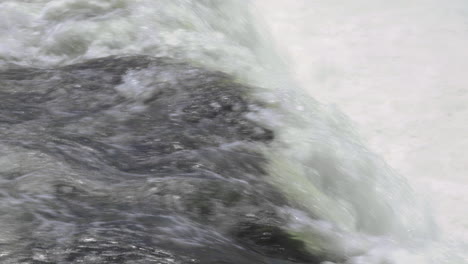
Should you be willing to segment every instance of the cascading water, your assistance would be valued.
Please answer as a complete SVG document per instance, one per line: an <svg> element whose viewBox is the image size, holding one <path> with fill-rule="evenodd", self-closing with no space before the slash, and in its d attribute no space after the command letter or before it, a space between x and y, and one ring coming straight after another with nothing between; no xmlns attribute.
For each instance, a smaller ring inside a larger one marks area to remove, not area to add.
<svg viewBox="0 0 468 264"><path fill-rule="evenodd" d="M223 259L227 263L342 263L350 264L411 263L465 263L459 252L438 241L431 214L403 178L394 172L378 157L365 148L348 119L337 110L312 100L303 88L292 80L285 63L276 54L272 38L264 29L261 10L253 10L250 2L221 0L141 0L135 1L41 0L0 2L0 68L2 136L0 166L1 179L0 258L4 263L217 263Z"/></svg>
<svg viewBox="0 0 468 264"><path fill-rule="evenodd" d="M449 258L458 255L466 260L467 245L466 212L466 198L465 191L468 187L465 178L467 161L465 151L468 142L464 136L467 132L466 119L467 83L463 69L467 67L467 54L464 49L468 42L466 33L467 9L466 2L455 0L447 2L429 1L374 1L360 0L344 3L336 1L269 1L257 0L254 5L264 14L265 23L270 27L280 52L289 56L291 75L311 94L322 101L336 104L358 123L360 134L364 134L372 150L378 152L396 169L409 179L418 194L430 202L437 227L438 240L447 247L455 249L446 253L448 263L457 262ZM427 260L435 257L427 252L422 254L428 254Z"/></svg>

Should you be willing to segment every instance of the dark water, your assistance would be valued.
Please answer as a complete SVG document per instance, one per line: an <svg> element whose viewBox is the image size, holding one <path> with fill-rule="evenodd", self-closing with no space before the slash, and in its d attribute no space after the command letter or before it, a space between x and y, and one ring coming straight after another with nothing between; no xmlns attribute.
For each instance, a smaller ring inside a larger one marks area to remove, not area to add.
<svg viewBox="0 0 468 264"><path fill-rule="evenodd" d="M265 159L256 148L273 140L275 133L245 118L246 113L260 106L244 97L247 87L234 81L230 76L162 58L142 56L106 57L55 69L18 68L0 72L1 98L0 112L2 151L23 155L18 164L1 172L1 223L14 233L3 238L1 262L6 263L291 263L317 263L318 258L306 253L303 243L290 236L282 227L286 220L277 209L288 204L285 198L266 181ZM127 98L119 94L117 86L122 84L123 75L128 72L143 73L151 78L154 91L143 99Z"/></svg>

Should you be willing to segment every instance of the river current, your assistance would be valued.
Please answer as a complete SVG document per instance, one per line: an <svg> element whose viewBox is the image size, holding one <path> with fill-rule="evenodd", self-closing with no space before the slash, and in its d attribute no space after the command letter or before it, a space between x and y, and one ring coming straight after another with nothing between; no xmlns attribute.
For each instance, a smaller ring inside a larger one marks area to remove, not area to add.
<svg viewBox="0 0 468 264"><path fill-rule="evenodd" d="M275 18L275 14L284 14L280 2L213 0L35 0L31 1L1 1L0 6L0 201L0 259L2 263L335 263L349 264L466 263L464 241L448 242L439 227L439 219L429 202L379 156L368 149L351 120L336 107L318 102L310 96L334 79L333 68L314 52L293 53L295 65L311 60L327 81L323 83L295 75L284 57L286 46L295 44L303 49L314 35L323 42L323 34L310 34L303 43L294 33L278 30L289 25L298 29L290 20ZM291 16L319 7L298 2L289 11Z"/></svg>

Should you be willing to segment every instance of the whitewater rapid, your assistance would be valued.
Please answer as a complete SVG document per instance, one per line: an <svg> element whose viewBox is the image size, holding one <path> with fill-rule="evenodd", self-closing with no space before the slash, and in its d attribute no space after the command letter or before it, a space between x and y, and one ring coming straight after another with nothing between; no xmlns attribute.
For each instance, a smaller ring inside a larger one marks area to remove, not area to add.
<svg viewBox="0 0 468 264"><path fill-rule="evenodd" d="M293 76L309 93L320 101L335 105L350 116L372 150L381 155L399 173L408 178L415 190L430 203L433 209L440 235L446 243L453 247L467 259L468 245L468 184L466 172L468 168L468 121L468 80L465 72L468 67L468 54L466 50L468 43L468 6L466 1L372 1L360 0L344 3L337 1L269 1L257 0L256 9L262 10L265 21L272 33L279 51L288 62Z"/></svg>
<svg viewBox="0 0 468 264"><path fill-rule="evenodd" d="M222 151L235 155L238 145L259 153L266 161L259 174L265 174L264 184L258 194L261 200L275 191L288 202L264 202L284 223L280 227L288 235L302 242L309 253L342 264L426 263L465 264L463 225L451 225L464 220L463 205L446 195L455 181L440 179L418 152L412 153L412 159L400 157L405 149L391 152L392 144L410 149L407 145L428 142L424 136L408 142L392 125L401 122L401 128L421 117L403 112L382 122L387 113L400 106L383 103L388 97L373 85L381 83L383 91L396 91L396 96L405 96L404 106L414 107L411 113L423 113L415 101L423 103L427 85L434 97L445 95L438 90L447 78L437 68L425 67L423 76L418 74L423 65L437 65L430 48L418 54L420 44L429 42L417 36L406 44L415 50L407 50L389 45L390 57L382 56L381 37L399 44L399 36L418 31L419 27L393 29L393 12L401 10L403 3L395 2L386 9L384 3L363 1L348 5L301 1L294 2L183 0L67 0L39 1L7 1L0 3L0 69L6 70L5 89L10 100L6 110L25 118L25 127L18 125L18 135L36 127L22 111L14 108L21 92L30 93L29 86L49 91L58 103L45 106L54 110L50 116L83 112L90 115L75 122L69 119L64 131L57 125L58 136L38 131L33 140L60 138L45 147L60 149L86 167L101 163L93 155L111 156L121 151L131 156L119 162L111 159L109 167L125 180L129 171L150 179L142 186L131 180L128 186L102 181L98 172L91 180L87 173L74 171L75 167L41 151L31 152L3 141L0 171L6 175L2 180L6 199L0 221L9 228L0 231L4 244L20 241L14 230L27 223L15 221L15 214L23 213L15 205L24 203L34 213L54 195L67 198L76 191L90 194L85 200L93 205L94 200L105 199L97 208L112 208L121 203L133 210L132 203L135 199L148 206L144 198L155 193L205 191L188 184L186 189L176 181L153 179L149 164L157 167L159 161L144 151L178 152L189 147L179 142L167 147L152 135L152 125L158 123L158 95L173 96L163 88L178 90L179 86L191 92L177 99L180 104L190 104L190 93L196 97L192 108L181 114L169 100L163 105L174 107L167 126L174 129L171 122L181 122L181 116L197 123L205 113L212 120L219 109L243 114L227 114L216 124L229 131L228 123L238 120L240 129L231 133L238 142L224 142L221 135L212 139ZM191 227L201 234L189 243L210 244L207 238L214 237L221 247L228 243L221 227L204 230L198 224L168 216L175 224L168 229L154 227L167 237L174 234L179 241ZM443 181L448 188L435 189L434 197L440 197L443 204L460 207L460 213L433 211L428 201L420 193L425 187L413 189L407 178L416 186ZM235 91L210 103L191 86L212 89L215 95L235 86L227 84L235 81L248 85L248 100L239 100L241 91ZM241 185L256 178L241 172L255 169L205 154L208 163L216 161L241 176L239 181L228 178L235 192ZM184 217L178 198L190 205L190 199L176 194L157 201ZM459 94L454 118L459 121L465 110L461 100L465 94L457 81L453 83ZM108 97L112 111L102 111L96 120L89 112ZM439 16L424 15L424 20L415 20L431 29L445 13L442 9ZM72 238L76 231L73 224L63 221L53 232L66 232ZM40 165L54 173L38 173L49 180L28 179ZM110 88L95 98L92 89L102 80ZM453 246L447 239L447 227L461 231ZM233 210L220 207L219 219L238 221L227 217ZM256 218L248 206L238 206L246 218ZM460 16L450 16L449 25L464 26ZM419 177L417 162L433 174ZM51 187L65 174L68 186ZM431 124L443 117L424 112ZM63 75L75 81L61 90ZM408 92L414 84L407 84L414 76L419 92ZM425 77L436 75L442 81L436 85ZM204 166L196 163L190 170L206 172ZM11 191L16 188L33 198L27 199ZM454 41L453 58L463 44ZM464 81L462 71L454 71L454 78ZM463 180L463 173L457 169L453 179ZM34 84L35 73L47 86ZM47 115L32 114L31 121L39 115L47 124ZM460 184L456 198L465 199ZM4 126L6 136L11 134L13 126ZM116 56L105 60L85 61L112 55ZM22 67L31 67L25 73L14 73ZM74 181L72 176L83 177L89 181ZM16 249L0 252L11 257ZM438 161L439 154L423 154ZM85 67L96 67L99 77ZM396 172L374 150L390 161ZM411 13L403 15L412 22L415 16ZM382 57L396 63L379 63ZM145 55L150 57L120 57L125 55ZM246 198L256 199L254 189ZM214 82L213 86L203 86L203 81ZM126 119L135 121L134 130L126 130L133 124ZM96 138L107 147L92 143ZM115 153L104 150L118 146ZM124 234L132 238L130 227ZM234 77L227 79L219 70ZM113 118L122 126L111 125ZM238 102L224 106L223 101ZM417 125L420 132L428 127ZM91 138L84 140L73 133ZM163 137L172 138L169 130ZM449 226L440 220L450 219ZM374 128L382 132L375 137ZM253 139L265 142L243 142ZM223 177L211 172L210 177ZM460 57L457 65L465 65ZM217 196L210 193L205 200ZM67 148L81 150L65 152ZM399 20L403 26L409 21ZM63 139L63 133L72 133ZM246 140L241 133L250 135ZM365 145L369 141L372 151ZM463 164L463 159L453 163ZM213 226L224 224L217 221Z"/></svg>

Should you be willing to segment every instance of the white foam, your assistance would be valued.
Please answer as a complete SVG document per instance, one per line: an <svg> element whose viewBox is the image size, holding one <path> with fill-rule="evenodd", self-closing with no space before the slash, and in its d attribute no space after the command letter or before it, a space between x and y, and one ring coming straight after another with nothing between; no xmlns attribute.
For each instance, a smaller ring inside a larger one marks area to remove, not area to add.
<svg viewBox="0 0 468 264"><path fill-rule="evenodd" d="M296 80L314 96L322 101L336 104L353 119L373 150L383 156L397 171L406 176L419 194L427 198L433 206L442 243L429 243L426 250L411 254L422 255L415 260L409 260L399 253L390 258L396 263L420 263L421 258L428 263L468 263L468 228L466 167L468 160L467 122L468 80L464 71L468 66L468 54L465 48L468 44L466 31L468 8L465 1L376 1L360 0L348 2L330 1L270 1L256 0L257 7L265 16L266 23L272 31L279 49L290 56L289 65ZM357 263L381 263L374 258L370 257ZM380 255L386 255L383 249Z"/></svg>

